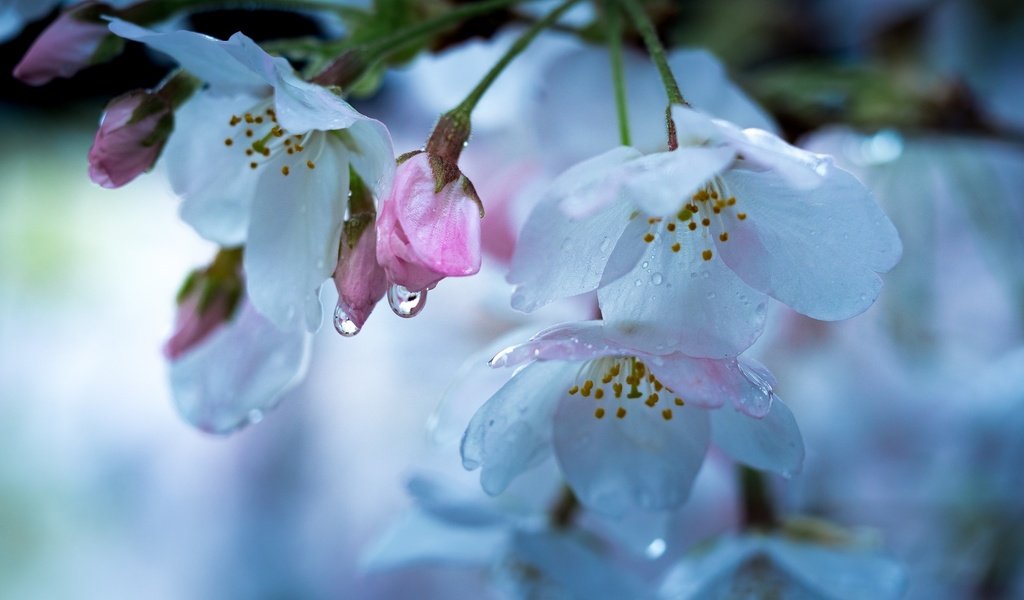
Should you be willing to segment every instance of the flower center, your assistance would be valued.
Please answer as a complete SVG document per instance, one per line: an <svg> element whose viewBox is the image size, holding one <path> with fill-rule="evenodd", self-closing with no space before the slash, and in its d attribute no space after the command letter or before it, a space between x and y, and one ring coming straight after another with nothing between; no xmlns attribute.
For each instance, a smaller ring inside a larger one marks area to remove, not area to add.
<svg viewBox="0 0 1024 600"><path fill-rule="evenodd" d="M747 218L746 213L737 211L737 200L735 196L728 194L724 184L718 177L707 183L688 200L674 217L648 217L649 228L643 237L644 243L653 243L661 234L673 253L679 253L686 236L697 235L702 247L701 256L705 261L710 261L714 255L714 243L711 227L714 222L719 228L718 238L719 242L727 242L729 238L728 226L731 219L741 221Z"/></svg>
<svg viewBox="0 0 1024 600"><path fill-rule="evenodd" d="M568 394L593 398L598 405L594 413L595 418L602 419L607 415L612 413L619 419L625 418L630 410L655 409L668 403L670 397L674 406L681 407L686 403L671 389L662 384L646 366L643 362L635 357L604 357L584 364L577 376L573 386L568 389ZM673 408L660 408L662 418L667 421L673 418Z"/></svg>
<svg viewBox="0 0 1024 600"><path fill-rule="evenodd" d="M275 111L270 105L270 100L256 105L252 110L241 115L232 114L228 122L233 134L222 141L227 150L237 150L243 156L251 170L256 170L261 166L282 155L294 157L294 161L282 161L290 164L281 165L280 170L281 176L288 176L294 168L316 169L316 157L304 154L311 137L318 132L314 130L301 135L290 135L278 124Z"/></svg>

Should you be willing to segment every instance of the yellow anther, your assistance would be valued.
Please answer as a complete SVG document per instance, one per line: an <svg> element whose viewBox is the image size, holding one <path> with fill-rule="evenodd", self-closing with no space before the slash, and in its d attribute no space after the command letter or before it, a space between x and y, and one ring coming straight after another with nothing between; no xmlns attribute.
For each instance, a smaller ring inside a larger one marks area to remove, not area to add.
<svg viewBox="0 0 1024 600"><path fill-rule="evenodd" d="M294 149L289 147L287 150L287 154L291 155L294 154Z"/></svg>
<svg viewBox="0 0 1024 600"><path fill-rule="evenodd" d="M617 382L612 385L614 394L616 398L620 398L622 394L623 386L622 384Z"/></svg>
<svg viewBox="0 0 1024 600"><path fill-rule="evenodd" d="M697 226L697 224L696 223L691 221L688 225L688 228L692 231L696 230Z"/></svg>
<svg viewBox="0 0 1024 600"><path fill-rule="evenodd" d="M307 160L306 165L309 169L314 169L315 167L315 163L311 160Z"/></svg>
<svg viewBox="0 0 1024 600"><path fill-rule="evenodd" d="M657 394L652 394L646 399L645 404L649 407L654 407L657 403L659 398Z"/></svg>
<svg viewBox="0 0 1024 600"><path fill-rule="evenodd" d="M713 252L709 249L702 251L702 256L703 260L707 261L711 260L713 256Z"/></svg>
<svg viewBox="0 0 1024 600"><path fill-rule="evenodd" d="M286 139L284 142L285 147L286 146L290 146L292 144L292 140L291 139Z"/></svg>
<svg viewBox="0 0 1024 600"><path fill-rule="evenodd" d="M721 232L719 236L720 241L724 242L728 241L729 237L728 232Z"/></svg>
<svg viewBox="0 0 1024 600"><path fill-rule="evenodd" d="M721 207L717 206L716 206L712 209L715 214L720 214L721 212Z"/></svg>
<svg viewBox="0 0 1024 600"><path fill-rule="evenodd" d="M579 393L579 386L575 385L570 388L569 387L568 393L571 395L575 395L578 391Z"/></svg>
<svg viewBox="0 0 1024 600"><path fill-rule="evenodd" d="M233 145L233 140L229 138L228 138L224 140L224 142L225 146L229 146Z"/></svg>
<svg viewBox="0 0 1024 600"><path fill-rule="evenodd" d="M713 199L718 199L719 197L717 191L713 190L710 193L710 197Z"/></svg>
<svg viewBox="0 0 1024 600"><path fill-rule="evenodd" d="M662 383L656 379L653 382L655 390L657 391L661 391L664 387Z"/></svg>
<svg viewBox="0 0 1024 600"><path fill-rule="evenodd" d="M594 391L594 398L598 400L602 399L604 395L604 390L601 388L599 388Z"/></svg>
<svg viewBox="0 0 1024 600"><path fill-rule="evenodd" d="M675 252L679 252L681 249L681 245L678 241L671 246L672 251Z"/></svg>
<svg viewBox="0 0 1024 600"><path fill-rule="evenodd" d="M650 233L646 233L643 238L646 243L652 243L654 239L654 235Z"/></svg>
<svg viewBox="0 0 1024 600"><path fill-rule="evenodd" d="M677 215L677 219L681 221L686 221L693 217L693 212L689 210L689 205L683 209Z"/></svg>
<svg viewBox="0 0 1024 600"><path fill-rule="evenodd" d="M702 225L706 227L710 225L711 222L709 218L703 218L701 222Z"/></svg>
<svg viewBox="0 0 1024 600"><path fill-rule="evenodd" d="M246 137L253 137L254 133L252 129L247 129L245 132Z"/></svg>
<svg viewBox="0 0 1024 600"><path fill-rule="evenodd" d="M604 417L605 413L605 409L603 408L597 408L594 414L597 419L601 419Z"/></svg>
<svg viewBox="0 0 1024 600"><path fill-rule="evenodd" d="M290 170L288 166L286 165L281 167L281 171L282 175L286 176L289 175Z"/></svg>
<svg viewBox="0 0 1024 600"><path fill-rule="evenodd" d="M238 124L241 120L237 115L232 115L231 119L229 120L229 124L230 126L234 126Z"/></svg>
<svg viewBox="0 0 1024 600"><path fill-rule="evenodd" d="M249 166L250 166L251 169L256 169L258 165L257 164L256 162L250 162Z"/></svg>
<svg viewBox="0 0 1024 600"><path fill-rule="evenodd" d="M251 113L245 113L244 118L246 122L250 124L254 122L254 121L253 117Z"/></svg>
<svg viewBox="0 0 1024 600"><path fill-rule="evenodd" d="M678 406L684 406L685 402L680 398L676 397L674 400L674 403Z"/></svg>
<svg viewBox="0 0 1024 600"><path fill-rule="evenodd" d="M731 197L726 200L726 205L728 206L732 206L736 204L736 199L735 197Z"/></svg>
<svg viewBox="0 0 1024 600"><path fill-rule="evenodd" d="M254 152L251 148L247 148L244 153L248 156L252 156L254 153Z"/></svg>
<svg viewBox="0 0 1024 600"><path fill-rule="evenodd" d="M737 218L740 220L744 220L747 218L747 214L742 212L738 213L737 214Z"/></svg>
<svg viewBox="0 0 1024 600"><path fill-rule="evenodd" d="M255 123L260 124L261 124L265 121L264 120L262 116L256 116L254 119Z"/></svg>
<svg viewBox="0 0 1024 600"><path fill-rule="evenodd" d="M620 419L624 418L626 416L627 412L625 408L623 407L619 407L616 412L616 416Z"/></svg>
<svg viewBox="0 0 1024 600"><path fill-rule="evenodd" d="M672 419L673 414L671 409L664 409L662 412L663 419L667 421Z"/></svg>
<svg viewBox="0 0 1024 600"><path fill-rule="evenodd" d="M666 225L666 229L671 232L674 232L676 229L676 224L674 223L669 223Z"/></svg>

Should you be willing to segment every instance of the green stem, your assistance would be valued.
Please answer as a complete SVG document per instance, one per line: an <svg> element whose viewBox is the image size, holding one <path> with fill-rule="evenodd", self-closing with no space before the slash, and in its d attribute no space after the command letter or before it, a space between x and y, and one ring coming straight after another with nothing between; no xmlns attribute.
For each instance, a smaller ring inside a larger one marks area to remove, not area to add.
<svg viewBox="0 0 1024 600"><path fill-rule="evenodd" d="M642 37L650 55L658 70L669 100L670 104L688 105L681 92L668 64L666 52L658 37L654 26L650 19L636 0L618 0L630 15L638 31Z"/></svg>
<svg viewBox="0 0 1024 600"><path fill-rule="evenodd" d="M741 497L743 526L747 528L770 529L777 525L778 521L765 480L761 472L746 466L738 465L738 472Z"/></svg>
<svg viewBox="0 0 1024 600"><path fill-rule="evenodd" d="M557 529L568 529L572 524L576 514L580 510L580 505L578 500L573 492L568 486L564 486L560 495L550 510L550 520L553 527Z"/></svg>
<svg viewBox="0 0 1024 600"><path fill-rule="evenodd" d="M491 85L508 65L527 47L539 33L552 25L579 0L565 0L555 9L542 19L535 23L520 36L459 105L449 113L459 113L468 119L472 111Z"/></svg>
<svg viewBox="0 0 1024 600"><path fill-rule="evenodd" d="M623 62L622 41L623 30L621 16L618 6L608 1L606 23L607 39L611 64L611 70L619 130L620 144L627 146L631 146Z"/></svg>

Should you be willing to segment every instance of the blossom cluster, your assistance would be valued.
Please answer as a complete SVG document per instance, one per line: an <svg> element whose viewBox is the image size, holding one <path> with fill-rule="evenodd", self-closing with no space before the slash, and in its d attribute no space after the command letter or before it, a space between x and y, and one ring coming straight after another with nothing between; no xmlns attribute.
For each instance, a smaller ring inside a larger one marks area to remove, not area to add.
<svg viewBox="0 0 1024 600"><path fill-rule="evenodd" d="M489 367L511 371L506 383L478 406L461 439L461 461L489 496L501 496L519 479L553 461L567 492L569 523L576 506L603 519L678 509L687 503L699 472L720 452L743 467L789 477L800 471L806 453L796 417L775 392L779 385L770 370L745 354L766 330L770 298L809 318L830 321L847 319L867 310L881 293L882 275L897 265L902 251L900 236L863 183L829 156L793 146L773 131L771 121L732 123L729 104L704 99L729 97L745 107L753 105L706 54L686 58L718 71L717 77L683 83L684 99L658 46L645 38L670 98L641 116L659 127L654 137L590 147L590 155L549 178L514 177L505 187L532 191L533 201L506 256L512 307L527 314L562 299L584 295L589 310L573 322L538 327L539 333L492 356ZM180 204L180 219L221 250L208 266L194 270L180 290L176 330L165 348L176 405L186 420L205 431L225 434L260 420L306 372L313 334L321 327L328 279L338 293L332 322L342 337L356 336L384 297L398 317L414 317L424 309L428 293L446 278L476 275L495 223L505 208L477 189L458 165L468 143L475 104L509 61L575 3L570 0L527 29L467 99L440 118L422 148L397 155L388 124L357 111L345 98L372 62L346 46L318 74L302 70L238 32L225 41L187 30L169 30L106 5L88 2L65 11L37 40L14 72L25 82L38 86L104 60L120 44L134 41L171 58L178 67L155 89L130 91L110 102L88 154L91 180L104 187L121 187L161 163ZM593 574L600 568L591 545L565 532L566 523L543 524L481 510L478 519L501 530L500 555L550 576L552 563L576 556L575 568ZM716 550L733 571L756 555L800 579L815 570L813 565L843 563L844 552L803 547L774 522L763 524L771 533L728 539ZM582 597L677 597L696 580L682 565L655 592L626 577L569 590ZM900 577L885 561L863 560L864 579L883 577L878 598L900 588ZM421 492L427 512L473 520L466 506L450 510ZM621 2L623 16L644 10L634 2Z"/></svg>

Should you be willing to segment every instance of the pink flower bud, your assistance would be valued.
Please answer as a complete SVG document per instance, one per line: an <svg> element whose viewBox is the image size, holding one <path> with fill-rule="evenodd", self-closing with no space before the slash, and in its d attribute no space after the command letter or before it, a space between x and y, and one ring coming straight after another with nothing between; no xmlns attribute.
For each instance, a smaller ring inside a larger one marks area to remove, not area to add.
<svg viewBox="0 0 1024 600"><path fill-rule="evenodd" d="M391 282L413 291L420 291L431 288L444 277L473 275L479 270L481 262L480 231L481 206L473 186L452 163L435 155L419 152L398 165L390 194L384 202L377 223L377 258Z"/></svg>
<svg viewBox="0 0 1024 600"><path fill-rule="evenodd" d="M175 360L199 344L229 319L233 303L227 295L217 295L205 309L200 309L199 293L195 293L185 298L179 306L175 322L174 332L163 348L165 357L170 360Z"/></svg>
<svg viewBox="0 0 1024 600"><path fill-rule="evenodd" d="M41 86L58 77L69 77L98 60L107 56L107 51L114 48L104 48L105 39L118 40L110 34L105 23L98 20L100 10L109 8L102 4L89 3L62 13L35 41L13 71L15 77L30 85Z"/></svg>
<svg viewBox="0 0 1024 600"><path fill-rule="evenodd" d="M361 224L358 219L351 219L343 229L339 262L333 276L339 294L338 307L335 321L336 328L342 335L351 336L358 332L362 327L377 303L385 294L389 284L384 270L378 262L376 254L377 234L371 217L367 217ZM358 226L362 226L362 231L358 231Z"/></svg>
<svg viewBox="0 0 1024 600"><path fill-rule="evenodd" d="M159 155L173 125L173 110L169 103L156 94L144 91L134 91L116 98L109 103L88 155L90 178L96 183L106 188L116 188L124 185L152 167Z"/></svg>

